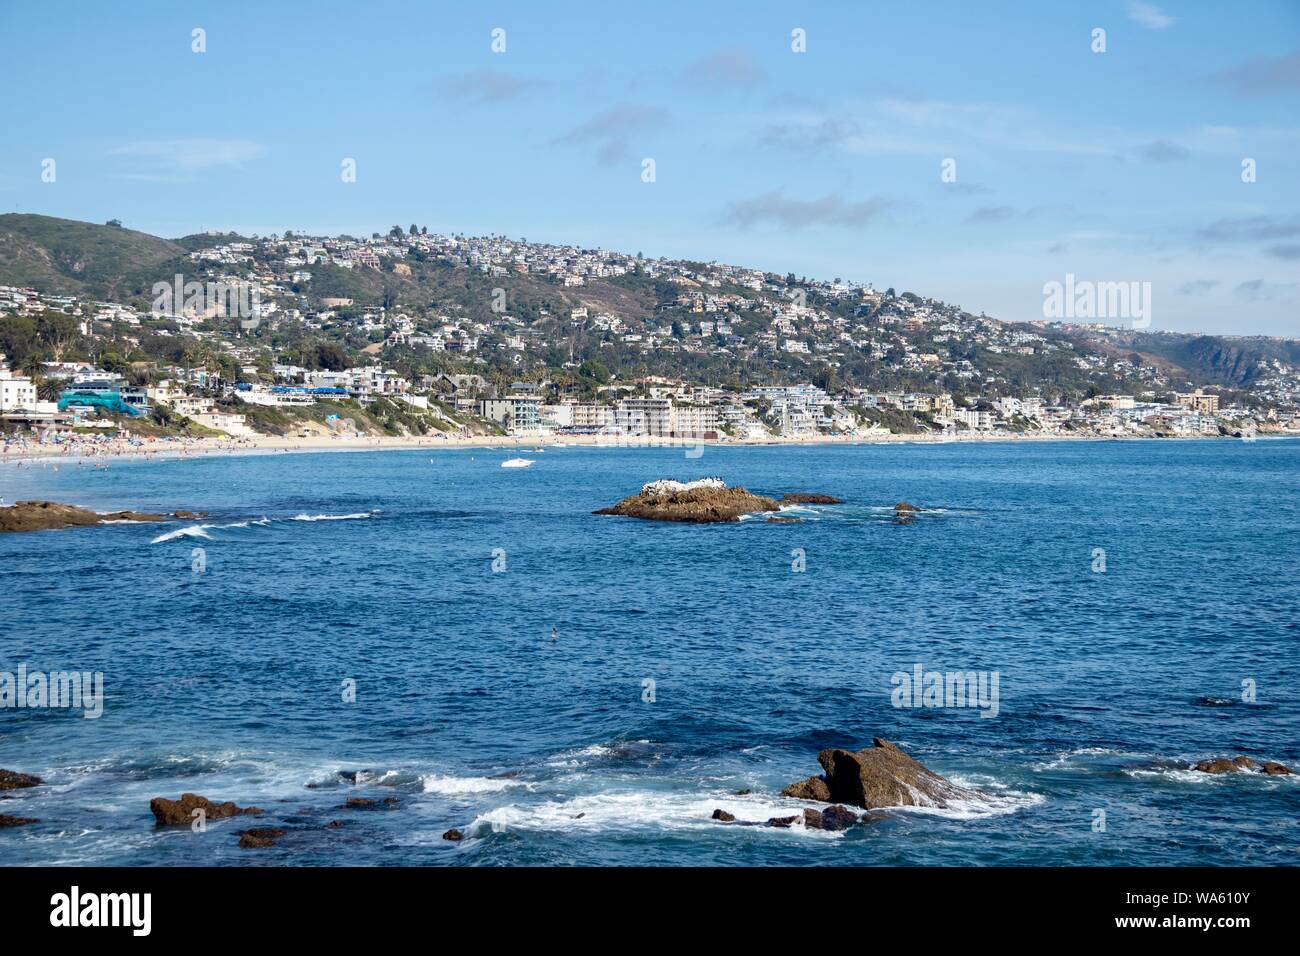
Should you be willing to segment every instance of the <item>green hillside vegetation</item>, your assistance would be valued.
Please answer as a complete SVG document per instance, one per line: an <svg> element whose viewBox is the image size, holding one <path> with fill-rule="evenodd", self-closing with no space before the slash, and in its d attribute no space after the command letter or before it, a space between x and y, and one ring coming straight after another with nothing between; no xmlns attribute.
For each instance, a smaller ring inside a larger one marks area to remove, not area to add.
<svg viewBox="0 0 1300 956"><path fill-rule="evenodd" d="M34 286L45 291L101 297L113 297L133 288L138 277L157 274L158 266L185 254L185 248L168 240L118 226L94 224L31 214L0 214L0 282L7 285Z"/></svg>

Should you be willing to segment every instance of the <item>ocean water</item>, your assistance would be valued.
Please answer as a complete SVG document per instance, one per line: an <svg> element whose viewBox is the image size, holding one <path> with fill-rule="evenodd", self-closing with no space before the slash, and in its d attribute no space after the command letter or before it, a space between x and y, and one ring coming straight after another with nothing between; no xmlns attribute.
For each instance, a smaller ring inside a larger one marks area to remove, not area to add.
<svg viewBox="0 0 1300 956"><path fill-rule="evenodd" d="M207 510L206 519L0 536L0 671L102 671L106 698L98 720L72 710L0 710L0 767L41 774L48 785L0 799L0 813L41 818L37 825L0 830L3 864L220 865L487 865L1294 864L1300 862L1300 777L1210 776L1178 769L1187 760L1240 753L1300 765L1300 441L1266 440L713 448L691 460L679 449L546 449L529 469L501 469L506 450L276 454L78 466L0 466L0 498L47 498L107 509ZM816 772L819 748L867 746L877 736L893 740L932 769L988 794L959 808L895 811L843 833L722 825L709 820L715 807L755 821L798 810L779 790ZM835 493L847 503L789 510L803 522L688 526L591 515L650 479L715 476L760 492ZM998 672L997 716L969 707L895 708L893 674L924 670ZM264 816L210 822L205 832L154 828L149 799L188 791L266 809ZM289 830L276 848L239 850L235 831L254 824ZM890 507L901 499L935 510L900 525ZM378 809L339 809L352 796L397 800ZM459 844L441 839L454 826L468 834Z"/></svg>

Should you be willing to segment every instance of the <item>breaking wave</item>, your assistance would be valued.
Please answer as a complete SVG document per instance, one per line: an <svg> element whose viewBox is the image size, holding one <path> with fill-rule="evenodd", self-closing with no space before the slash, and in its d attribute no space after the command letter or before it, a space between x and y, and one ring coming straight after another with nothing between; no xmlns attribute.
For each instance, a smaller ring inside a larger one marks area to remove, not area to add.
<svg viewBox="0 0 1300 956"><path fill-rule="evenodd" d="M304 513L285 519L273 519L265 517L254 520L246 520L222 524L211 523L192 525L172 530L152 539L151 545L184 538L198 538L211 540L213 536L209 532L231 529L244 529L254 526L269 526L281 521L307 522L334 521L369 519L380 513L378 508L368 512L335 515L325 514L311 515Z"/></svg>

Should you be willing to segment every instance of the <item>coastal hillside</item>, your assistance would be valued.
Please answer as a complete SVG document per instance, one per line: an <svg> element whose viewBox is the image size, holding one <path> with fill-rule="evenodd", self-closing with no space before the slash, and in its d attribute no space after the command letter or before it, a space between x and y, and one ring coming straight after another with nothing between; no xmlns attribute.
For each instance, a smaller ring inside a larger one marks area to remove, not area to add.
<svg viewBox="0 0 1300 956"><path fill-rule="evenodd" d="M1300 363L1300 340L1258 336L1250 337L1232 337L1205 335L1177 335L1132 332L1120 334L1118 344L1132 349L1145 357L1163 360L1210 383L1237 388L1248 388L1267 375L1276 363L1293 366Z"/></svg>
<svg viewBox="0 0 1300 956"><path fill-rule="evenodd" d="M53 293L70 294L78 293L101 297L121 296L148 289L144 280L164 273L163 263L172 263L187 252L183 247L169 240L110 224L96 224L33 214L0 214L0 284L36 287Z"/></svg>
<svg viewBox="0 0 1300 956"><path fill-rule="evenodd" d="M658 376L725 388L813 383L830 394L846 387L964 396L1037 395L1055 403L1113 394L1162 396L1203 386L1275 397L1286 394L1292 369L1300 365L1300 341L1151 331L1047 321L1007 322L909 291L771 273L740 266L670 259L493 237L435 236L413 224L366 237L197 233L170 240L122 227L27 214L0 215L0 285L118 305L140 318L124 324L122 310L61 305L64 313L102 317L112 350L137 362L178 361L186 346L174 316L152 316L152 286L181 274L188 280L238 280L258 287L265 319L244 331L204 322L183 331L224 350L271 350L295 364L309 365L321 348L339 348L352 364L367 354L409 376L474 373L505 382L575 375L592 388L636 376ZM12 361L34 351L50 352L33 327L0 335ZM925 422L884 420L890 412L864 407L858 414L896 431L927 427ZM65 358L87 351L73 344Z"/></svg>

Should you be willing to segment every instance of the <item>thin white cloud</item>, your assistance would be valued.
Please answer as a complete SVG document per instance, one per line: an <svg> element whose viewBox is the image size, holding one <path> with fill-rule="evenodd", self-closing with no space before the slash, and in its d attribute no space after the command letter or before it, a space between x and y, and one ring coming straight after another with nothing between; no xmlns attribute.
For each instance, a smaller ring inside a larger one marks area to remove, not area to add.
<svg viewBox="0 0 1300 956"><path fill-rule="evenodd" d="M879 197L859 201L849 200L837 194L830 194L819 199L805 200L789 198L779 191L773 191L753 198L728 202L723 215L724 223L744 228L766 223L792 229L814 226L854 227L867 224L895 206L895 202Z"/></svg>
<svg viewBox="0 0 1300 956"><path fill-rule="evenodd" d="M1128 5L1128 15L1129 19L1148 29L1155 30L1163 30L1177 22L1177 18L1168 15L1155 5L1137 0L1132 0Z"/></svg>
<svg viewBox="0 0 1300 956"><path fill-rule="evenodd" d="M686 68L682 80L698 89L705 89L722 85L749 89L764 82L766 74L748 51L740 48L724 48L694 62Z"/></svg>
<svg viewBox="0 0 1300 956"><path fill-rule="evenodd" d="M110 149L110 155L146 160L154 168L188 173L213 168L243 168L245 164L266 154L267 148L260 144L248 141L194 138L186 139L138 141Z"/></svg>

